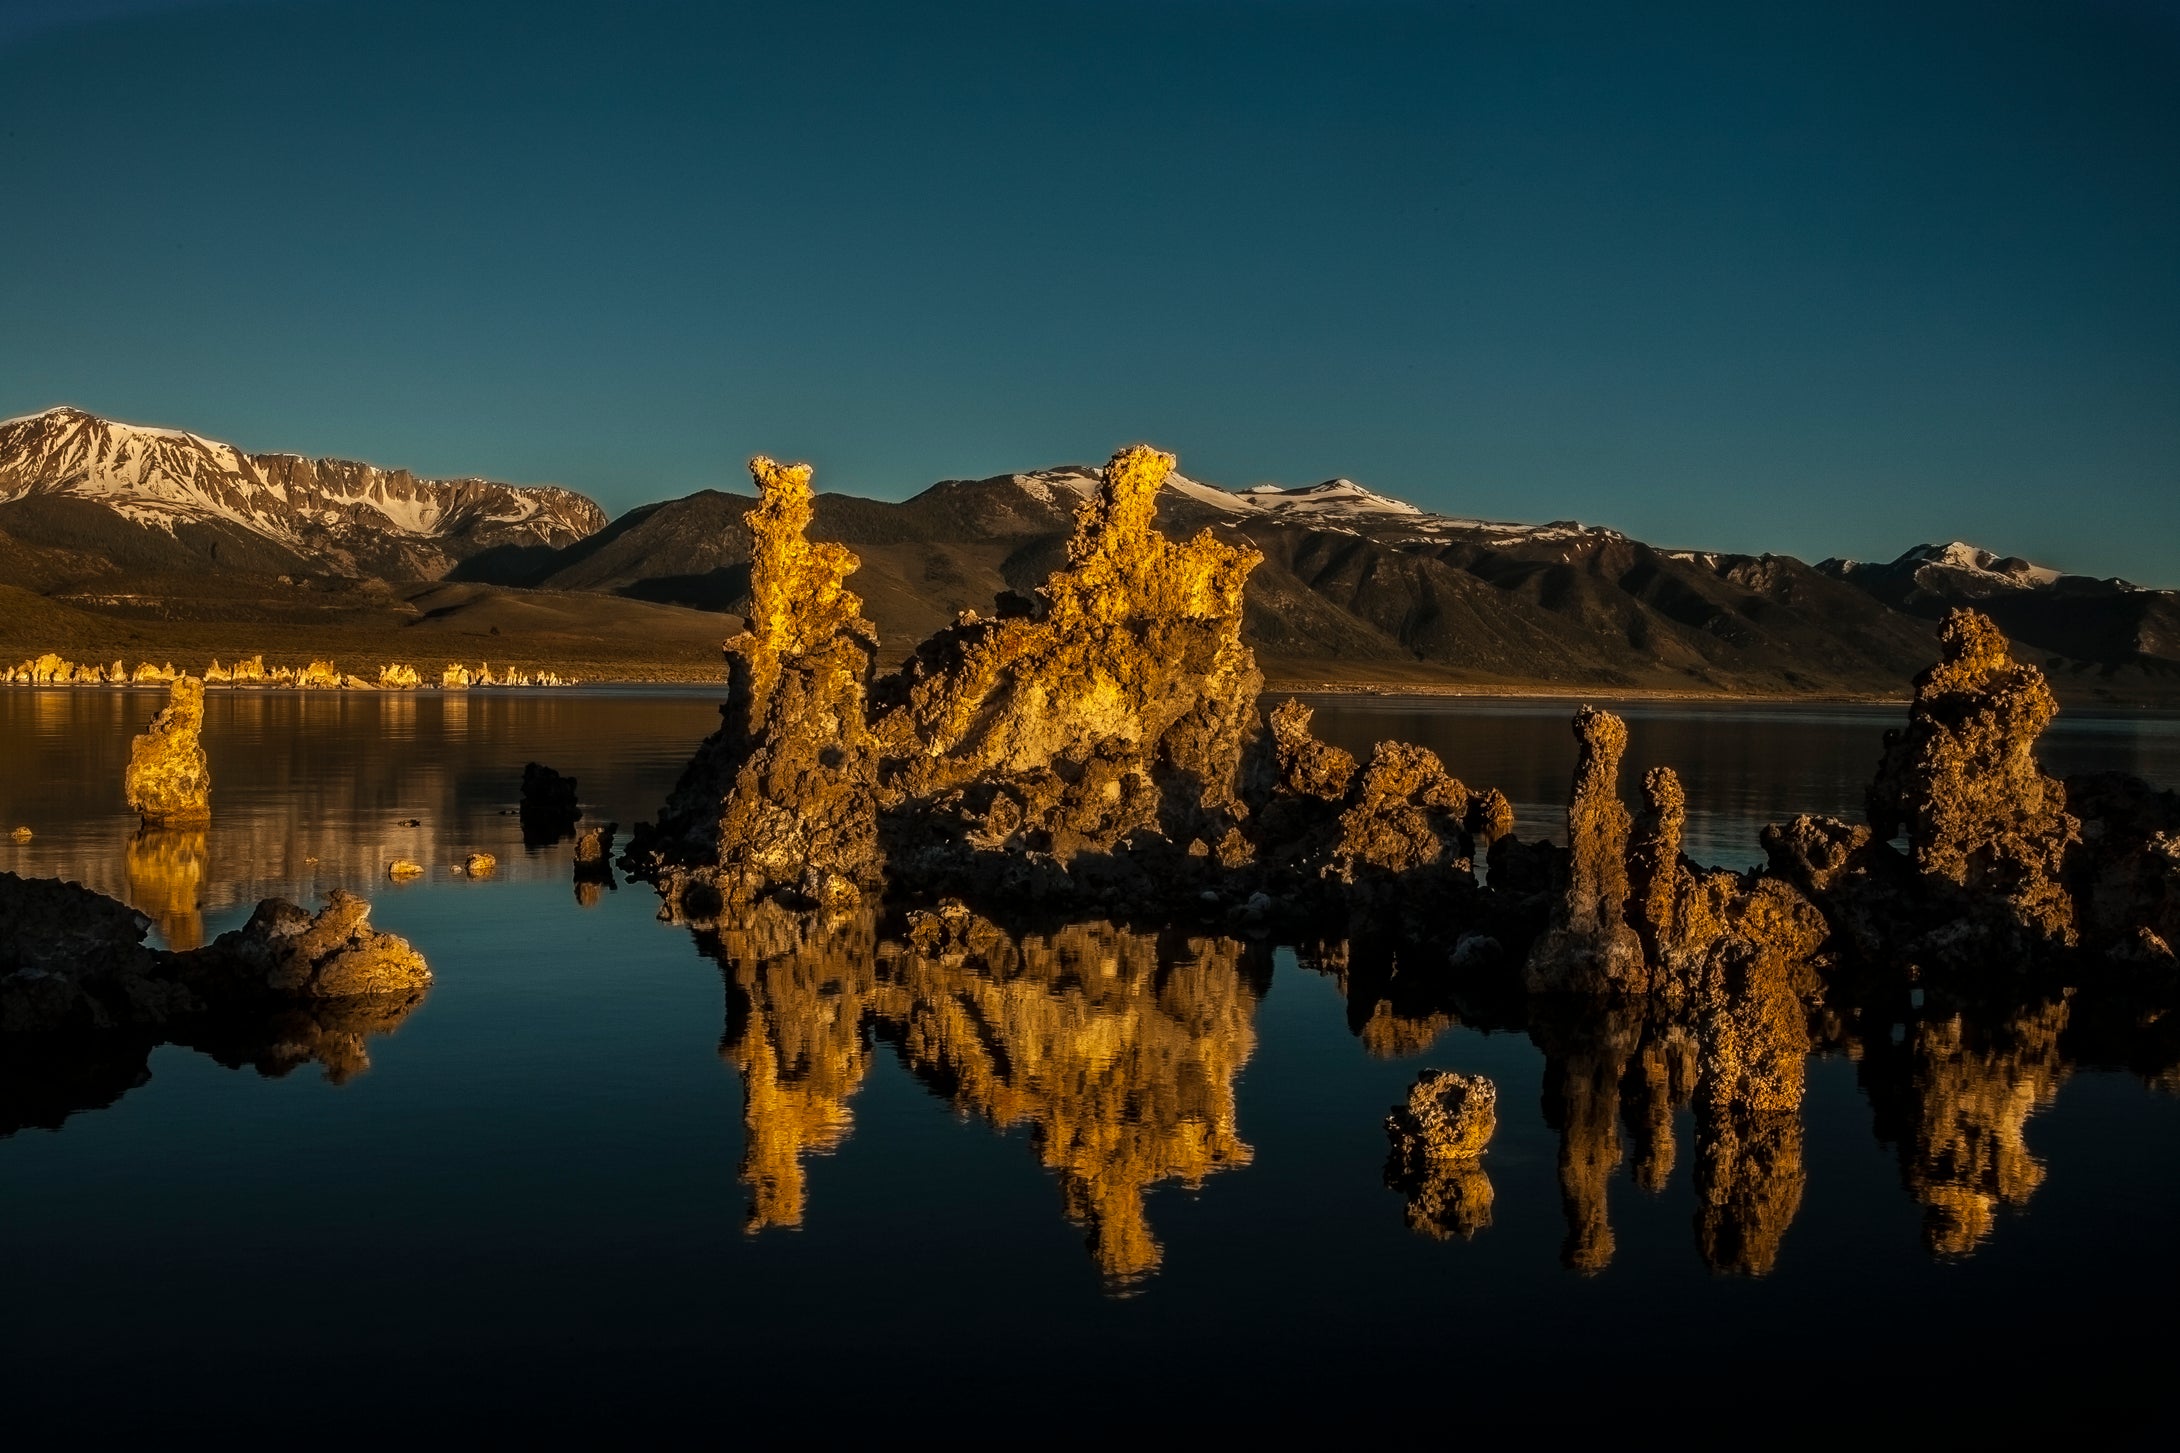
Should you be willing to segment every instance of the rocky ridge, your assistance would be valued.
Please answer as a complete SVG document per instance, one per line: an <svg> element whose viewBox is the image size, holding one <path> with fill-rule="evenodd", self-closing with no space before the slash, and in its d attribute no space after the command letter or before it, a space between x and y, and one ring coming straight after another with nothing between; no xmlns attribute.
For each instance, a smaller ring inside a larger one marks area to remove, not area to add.
<svg viewBox="0 0 2180 1453"><path fill-rule="evenodd" d="M130 555L217 558L222 544L265 567L289 561L296 570L407 579L435 579L461 560L487 549L564 546L595 532L606 524L605 514L585 496L557 487L517 487L479 479L433 480L351 461L253 453L182 431L126 425L64 407L0 423L0 530L31 543L71 544L86 530L109 539L130 530L164 536L165 546L149 538L115 544Z"/></svg>

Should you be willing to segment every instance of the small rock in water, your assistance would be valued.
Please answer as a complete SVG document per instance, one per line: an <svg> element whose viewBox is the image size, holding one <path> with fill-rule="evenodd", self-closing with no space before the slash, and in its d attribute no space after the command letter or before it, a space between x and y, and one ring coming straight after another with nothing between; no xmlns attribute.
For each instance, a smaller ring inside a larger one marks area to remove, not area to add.
<svg viewBox="0 0 2180 1453"><path fill-rule="evenodd" d="M199 738L204 719L204 684L198 678L183 676L172 682L169 705L156 715L144 733L134 739L124 779L127 802L148 824L195 825L209 820L209 776L206 754Z"/></svg>
<svg viewBox="0 0 2180 1453"><path fill-rule="evenodd" d="M461 865L461 869L468 877L477 878L492 876L496 869L496 857L488 853L477 852L467 855Z"/></svg>
<svg viewBox="0 0 2180 1453"><path fill-rule="evenodd" d="M1406 1161L1432 1160L1461 1161L1478 1159L1484 1152L1495 1129L1496 1088L1488 1078L1426 1068L1419 1075L1404 1106L1394 1106L1385 1123L1396 1154Z"/></svg>
<svg viewBox="0 0 2180 1453"><path fill-rule="evenodd" d="M397 826L413 828L421 825L420 820L414 817L397 821Z"/></svg>
<svg viewBox="0 0 2180 1453"><path fill-rule="evenodd" d="M422 865L410 860L397 858L389 862L387 870L389 876L396 879L411 878L423 875L425 871Z"/></svg>

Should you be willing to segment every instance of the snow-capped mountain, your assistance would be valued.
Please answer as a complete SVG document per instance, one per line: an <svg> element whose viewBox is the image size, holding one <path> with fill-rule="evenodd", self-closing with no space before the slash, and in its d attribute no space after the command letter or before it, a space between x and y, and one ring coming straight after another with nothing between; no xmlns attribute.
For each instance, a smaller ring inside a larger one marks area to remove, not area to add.
<svg viewBox="0 0 2180 1453"><path fill-rule="evenodd" d="M1876 592L1904 596L1919 589L1943 596L2033 590L2073 581L2111 591L2129 591L2137 588L2117 578L2102 582L2076 576L2014 556L2003 557L1964 541L1917 544L1889 563L1829 559L1817 567L1838 578L1854 581Z"/></svg>
<svg viewBox="0 0 2180 1453"><path fill-rule="evenodd" d="M1917 545L1886 563L1825 560L1818 570L1854 585L1890 607L1931 620L1956 606L1971 606L1990 614L2017 642L2071 658L2101 663L2180 660L2180 593L2140 587L2124 580L2070 574L2014 556L2003 557L1963 541Z"/></svg>
<svg viewBox="0 0 2180 1453"><path fill-rule="evenodd" d="M31 544L100 548L99 516L166 538L111 540L130 560L177 564L189 555L219 558L219 545L262 569L294 556L296 569L431 579L478 552L497 547L559 547L592 534L607 522L602 509L581 494L557 487L520 487L479 479L433 480L351 461L249 452L187 432L119 423L64 406L0 423L0 530Z"/></svg>
<svg viewBox="0 0 2180 1453"><path fill-rule="evenodd" d="M1436 544L1458 540L1535 543L1592 536L1602 539L1621 539L1616 533L1570 521L1530 524L1435 514L1342 477L1299 488L1266 483L1235 490L1190 479L1176 472L1169 477L1163 489L1171 513L1174 504L1185 501L1238 522L1252 520L1276 521L1309 529L1351 534L1394 544ZM1015 485L1049 505L1068 495L1087 499L1098 487L1098 472L1085 466L1065 466L1010 477Z"/></svg>

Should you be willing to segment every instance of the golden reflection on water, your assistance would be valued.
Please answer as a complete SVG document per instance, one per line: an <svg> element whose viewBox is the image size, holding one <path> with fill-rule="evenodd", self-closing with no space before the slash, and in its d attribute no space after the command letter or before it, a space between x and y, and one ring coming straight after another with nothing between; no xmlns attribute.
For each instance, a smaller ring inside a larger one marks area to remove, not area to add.
<svg viewBox="0 0 2180 1453"><path fill-rule="evenodd" d="M1117 1290L1153 1272L1163 1256L1143 1206L1148 1188L1167 1179L1198 1187L1211 1174L1250 1161L1236 1124L1235 1077L1255 1049L1254 1016L1268 962L1263 951L1230 939L1143 933L1100 922L1014 936L980 921L962 941L926 946L878 941L868 916L849 915L821 927L760 909L713 940L727 982L727 1028L721 1054L741 1074L745 1092L744 1184L749 1194L748 1229L799 1225L806 1210L806 1160L839 1148L854 1126L850 1102L868 1070L873 1035L891 1042L905 1067L962 1111L1001 1129L1027 1125L1041 1162L1059 1181L1063 1214L1083 1230L1094 1260Z"/></svg>
<svg viewBox="0 0 2180 1453"><path fill-rule="evenodd" d="M141 826L124 846L126 902L152 918L167 947L176 950L195 949L204 943L202 904L209 858L206 828L174 828Z"/></svg>
<svg viewBox="0 0 2180 1453"><path fill-rule="evenodd" d="M1991 1234L1999 1207L2023 1207L2043 1181L2044 1169L2027 1144L2027 1120L2054 1099L2069 1073L2058 1048L2070 1018L2070 1003L2060 998L1999 1019L1957 1015L1919 1020L1908 1027L1901 1043L1867 1047L1862 1076L1877 1109L1879 1134L1897 1145L1905 1188L1925 1207L1923 1230L1927 1247L1937 1256L1966 1256Z"/></svg>

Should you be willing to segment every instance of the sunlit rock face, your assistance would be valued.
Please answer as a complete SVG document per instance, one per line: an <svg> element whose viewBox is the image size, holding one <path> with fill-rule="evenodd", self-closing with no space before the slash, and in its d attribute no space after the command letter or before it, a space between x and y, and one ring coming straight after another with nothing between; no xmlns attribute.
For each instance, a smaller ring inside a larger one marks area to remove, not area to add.
<svg viewBox="0 0 2180 1453"><path fill-rule="evenodd" d="M2011 660L2003 637L1986 617L1959 609L1944 622L1941 660L1918 678L1909 725L1892 734L1868 796L1869 826L1806 815L1766 828L1762 840L1774 874L1805 892L1822 910L1836 944L1873 969L1912 961L1942 981L1974 982L2062 959L2074 947L2169 970L2174 965L2172 935L2180 932L2180 799L2114 773L2077 778L2088 825L2071 809L2069 788L2040 772L2034 744L2056 707L2039 671ZM1900 833L1908 840L1904 855L1887 841Z"/></svg>
<svg viewBox="0 0 2180 1453"><path fill-rule="evenodd" d="M186 676L174 680L168 705L134 741L124 783L128 805L150 824L183 826L201 824L209 819L210 776L207 758L199 736L204 722L203 681Z"/></svg>
<svg viewBox="0 0 2180 1453"><path fill-rule="evenodd" d="M1995 909L2034 942L2067 945L2075 941L2074 912L2061 880L2066 850L2079 836L2079 824L2067 813L2065 788L2039 771L2034 743L2056 713L2056 703L2039 670L2013 662L2004 637L1987 617L1958 609L1947 616L1941 631L1942 659L1920 678L1906 731L1888 735L1886 752L1869 795L1870 823L1881 840L1904 831L1918 872L1964 889L1977 904Z"/></svg>
<svg viewBox="0 0 2180 1453"><path fill-rule="evenodd" d="M699 939L721 961L728 988L727 1030L720 1052L744 1079L748 1228L800 1225L808 1214L807 1162L840 1147L853 1129L852 1099L867 1073L874 1034L893 1044L905 1065L936 1094L1002 1130L1026 1124L1042 1161L1059 1180L1064 1214L1082 1228L1096 1263L1118 1291L1155 1270L1163 1255L1144 1212L1145 1191L1164 1179L1194 1185L1251 1157L1236 1128L1234 1079L1254 1048L1253 1017L1269 964L1238 941L1134 933L1104 922L1016 935L956 904L916 918L908 942L877 938L869 913L808 914L769 901L718 922Z"/></svg>
<svg viewBox="0 0 2180 1453"><path fill-rule="evenodd" d="M875 744L867 722L866 693L877 645L876 628L861 616L861 600L844 585L858 559L841 545L809 542L811 468L758 457L749 465L762 499L745 519L753 538L749 629L725 643L729 685L721 726L698 750L655 825L640 827L630 849L631 870L655 879L687 912L707 897L734 904L783 893L810 904L842 906L879 883L884 860L878 836Z"/></svg>
<svg viewBox="0 0 2180 1453"><path fill-rule="evenodd" d="M318 914L281 899L265 899L243 927L221 936L208 946L171 957L175 976L212 1001L243 998L310 1001L420 994L432 978L426 961L403 939L371 928L368 902L353 894L336 888Z"/></svg>
<svg viewBox="0 0 2180 1453"><path fill-rule="evenodd" d="M1496 1087L1485 1077L1428 1069L1421 1071L1405 1102L1392 1108L1385 1125L1390 1144L1386 1183L1406 1195L1409 1227L1434 1239L1471 1238L1490 1225L1494 1190L1481 1161L1496 1125Z"/></svg>
<svg viewBox="0 0 2180 1453"><path fill-rule="evenodd" d="M1648 985L1642 944L1623 914L1629 895L1627 856L1631 817L1618 794L1618 769L1628 741L1625 724L1616 716L1585 705L1573 720L1578 754L1567 820L1568 844L1565 887L1554 909L1551 926L1532 948L1523 978L1531 992L1595 995L1641 994Z"/></svg>
<svg viewBox="0 0 2180 1453"><path fill-rule="evenodd" d="M1884 1040L1865 1046L1861 1077L1876 1112L1878 1134L1898 1147L1904 1185L1925 1208L1923 1227L1927 1248L1939 1256L1967 1256L1991 1233L2000 1206L2023 1207L2043 1180L2044 1170L2027 1145L2026 1128L2030 1116L2053 1100L2068 1074L2059 1044L2072 1008L2061 999L2010 1012L1970 1011L1916 1020L1899 1046Z"/></svg>
<svg viewBox="0 0 2180 1453"><path fill-rule="evenodd" d="M898 841L895 869L924 884L979 893L991 889L1104 900L1168 896L1248 858L1239 783L1244 748L1257 731L1261 675L1240 636L1243 584L1260 556L1204 534L1182 544L1152 527L1158 490L1174 466L1173 456L1135 445L1116 454L1102 472L1099 492L1080 509L1063 567L1028 601L1004 602L996 620L968 616L922 645L901 672L878 686L873 731L882 755L882 795Z"/></svg>

